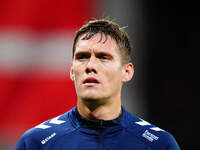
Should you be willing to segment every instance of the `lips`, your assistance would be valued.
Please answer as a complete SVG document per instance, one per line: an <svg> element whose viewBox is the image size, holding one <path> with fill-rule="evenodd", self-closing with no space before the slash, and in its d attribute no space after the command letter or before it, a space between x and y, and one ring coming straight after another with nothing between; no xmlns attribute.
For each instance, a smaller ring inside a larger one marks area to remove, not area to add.
<svg viewBox="0 0 200 150"><path fill-rule="evenodd" d="M96 78L92 77L90 77L86 78L83 82L83 84L88 85L99 84L100 83Z"/></svg>

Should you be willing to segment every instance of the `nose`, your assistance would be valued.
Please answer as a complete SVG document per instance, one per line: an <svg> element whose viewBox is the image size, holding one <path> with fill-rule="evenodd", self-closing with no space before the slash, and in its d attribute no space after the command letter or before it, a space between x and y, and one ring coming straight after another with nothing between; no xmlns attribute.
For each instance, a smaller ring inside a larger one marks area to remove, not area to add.
<svg viewBox="0 0 200 150"><path fill-rule="evenodd" d="M97 62L96 62L94 57L92 56L91 56L87 65L86 70L85 70L87 74L92 73L98 74L97 73Z"/></svg>

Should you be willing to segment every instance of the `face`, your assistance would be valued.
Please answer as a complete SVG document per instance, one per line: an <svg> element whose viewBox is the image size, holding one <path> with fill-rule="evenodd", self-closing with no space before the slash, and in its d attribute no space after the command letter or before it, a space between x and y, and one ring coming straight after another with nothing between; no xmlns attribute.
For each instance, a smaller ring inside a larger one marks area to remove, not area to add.
<svg viewBox="0 0 200 150"><path fill-rule="evenodd" d="M132 78L133 72L133 67L131 63L124 65L122 65L121 57L120 52L117 45L115 40L108 35L106 43L105 41L105 35L102 36L102 40L100 42L101 36L98 32L91 38L87 40L80 40L86 35L82 35L78 40L76 46L73 62L70 73L71 77L74 82L78 98L83 100L85 99L89 100L96 99L94 100L105 99L111 99L118 96L120 97L122 84L124 82L126 82ZM132 76L130 72L131 67L132 69ZM129 69L129 71L126 70Z"/></svg>

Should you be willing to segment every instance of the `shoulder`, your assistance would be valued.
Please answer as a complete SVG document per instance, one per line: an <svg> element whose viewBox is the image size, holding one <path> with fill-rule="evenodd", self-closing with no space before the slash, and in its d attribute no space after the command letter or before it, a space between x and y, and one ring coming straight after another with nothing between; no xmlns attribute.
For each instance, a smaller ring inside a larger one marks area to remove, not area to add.
<svg viewBox="0 0 200 150"><path fill-rule="evenodd" d="M69 118L69 113L72 111L70 111L54 118L48 120L28 130L22 135L17 144L15 148L15 150L18 150L29 149L29 146L31 146L31 149L38 149L37 147L45 144L53 141L55 141L51 139L55 139L58 138L64 134L66 134L75 130L75 129Z"/></svg>
<svg viewBox="0 0 200 150"><path fill-rule="evenodd" d="M127 116L129 126L128 126L127 130L133 134L135 136L141 141L150 146L154 150L180 150L180 149L175 139L171 133L152 124L147 121L144 120L129 113L128 114L128 118Z"/></svg>

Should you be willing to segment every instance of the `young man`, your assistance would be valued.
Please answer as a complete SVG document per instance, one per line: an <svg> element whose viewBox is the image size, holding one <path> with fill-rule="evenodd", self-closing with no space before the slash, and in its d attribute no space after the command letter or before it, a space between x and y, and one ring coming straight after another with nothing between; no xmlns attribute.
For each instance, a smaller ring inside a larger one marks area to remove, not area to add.
<svg viewBox="0 0 200 150"><path fill-rule="evenodd" d="M131 79L134 73L134 68L130 58L131 46L126 33L115 23L111 21L102 19L103 20L94 20L89 22L78 31L75 38L73 48L73 62L70 73L71 78L74 82L78 99L78 103L76 107L62 115L47 121L27 131L20 139L14 150L180 150L175 140L171 134L129 113L121 105L121 89L123 84Z"/></svg>

